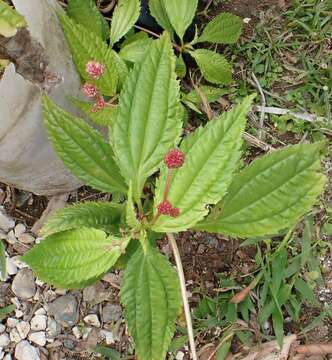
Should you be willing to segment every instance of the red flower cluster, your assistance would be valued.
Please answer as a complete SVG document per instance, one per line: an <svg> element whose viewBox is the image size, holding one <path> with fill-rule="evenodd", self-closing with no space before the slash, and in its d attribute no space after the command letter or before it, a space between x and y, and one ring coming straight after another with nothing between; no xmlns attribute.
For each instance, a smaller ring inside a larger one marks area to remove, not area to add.
<svg viewBox="0 0 332 360"><path fill-rule="evenodd" d="M105 65L100 63L96 61L89 61L86 65L85 69L86 71L93 79L98 80L104 73L105 69Z"/></svg>
<svg viewBox="0 0 332 360"><path fill-rule="evenodd" d="M168 215L172 217L178 217L180 213L180 210L177 208L173 208L172 204L167 200L165 200L158 205L157 210L158 208L158 213L162 215Z"/></svg>
<svg viewBox="0 0 332 360"><path fill-rule="evenodd" d="M164 161L166 165L169 169L178 168L179 168L183 165L185 158L185 154L179 150L177 149L171 149L166 155L164 159Z"/></svg>
<svg viewBox="0 0 332 360"><path fill-rule="evenodd" d="M92 84L87 83L83 85L82 90L84 94L88 97L92 98L97 96L98 94L98 92L96 86Z"/></svg>
<svg viewBox="0 0 332 360"><path fill-rule="evenodd" d="M103 97L99 97L95 104L91 109L91 112L95 113L105 108L107 104L104 99Z"/></svg>

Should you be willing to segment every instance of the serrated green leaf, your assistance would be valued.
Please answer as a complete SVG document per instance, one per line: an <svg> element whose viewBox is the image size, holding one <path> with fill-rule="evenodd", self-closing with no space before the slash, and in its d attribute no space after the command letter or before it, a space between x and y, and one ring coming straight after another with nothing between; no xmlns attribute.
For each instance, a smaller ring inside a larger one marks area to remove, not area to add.
<svg viewBox="0 0 332 360"><path fill-rule="evenodd" d="M113 147L119 167L128 184L132 182L134 199L138 198L148 176L152 175L158 168L165 154L177 141L181 132L182 125L178 110L179 88L174 71L175 61L169 37L165 34L158 40L154 41L145 59L140 63L136 63L125 84L119 100L117 118L111 133Z"/></svg>
<svg viewBox="0 0 332 360"><path fill-rule="evenodd" d="M75 204L64 208L57 211L43 227L40 232L44 236L48 236L52 234L72 229L75 229L83 227L93 228L102 230L106 232L119 233L119 227L124 210L123 206L109 202L99 201L101 202L87 202Z"/></svg>
<svg viewBox="0 0 332 360"><path fill-rule="evenodd" d="M105 71L101 78L94 81L98 89L102 94L110 96L114 95L117 91L118 79L117 65L113 50L108 48L107 44L97 35L92 31L90 31L67 16L61 13L59 17L64 33L71 50L74 61L78 71L83 79L88 82L91 82L91 78L86 72L86 64L90 61L94 60L105 65Z"/></svg>
<svg viewBox="0 0 332 360"><path fill-rule="evenodd" d="M111 147L100 134L83 121L64 111L53 103L49 98L45 97L43 103L45 124L50 138L57 153L67 167L79 178L87 184L101 191L109 192L118 191L123 193L127 193L127 188L116 164L113 158L114 155Z"/></svg>
<svg viewBox="0 0 332 360"><path fill-rule="evenodd" d="M13 36L17 33L17 29L20 28L28 26L23 16L21 15L14 9L2 0L0 0L0 35L7 37L11 37Z"/></svg>
<svg viewBox="0 0 332 360"><path fill-rule="evenodd" d="M175 321L181 307L181 302L179 285L176 273L169 262L155 248L149 247L145 251L140 247L133 256L128 264L124 277L121 292L121 301L124 307L130 333L134 339L137 356L139 360L163 360L170 344L175 330Z"/></svg>
<svg viewBox="0 0 332 360"><path fill-rule="evenodd" d="M140 223L137 218L134 204L133 201L132 188L130 185L128 193L128 197L126 207L126 219L127 225L133 229L139 228L140 227Z"/></svg>
<svg viewBox="0 0 332 360"><path fill-rule="evenodd" d="M22 261L29 265L36 274L40 280L44 281L58 287L66 289L80 288L87 281L101 277L105 273L112 267L125 249L129 241L129 238L118 238L114 236L107 236L105 232L97 229L83 227L79 229L70 230L54 234L47 237L41 242L30 250L22 257Z"/></svg>
<svg viewBox="0 0 332 360"><path fill-rule="evenodd" d="M172 26L179 37L182 40L186 31L189 27L193 21L197 8L198 0L162 0L165 9L169 20Z"/></svg>
<svg viewBox="0 0 332 360"><path fill-rule="evenodd" d="M164 0L150 0L149 3L149 9L151 14L156 20L160 26L168 32L172 39L172 37L174 32L171 24L168 17L164 4Z"/></svg>
<svg viewBox="0 0 332 360"><path fill-rule="evenodd" d="M153 39L149 37L145 32L139 32L130 37L129 41L125 41L119 53L122 59L129 61L134 63L142 61L150 47L153 41Z"/></svg>
<svg viewBox="0 0 332 360"><path fill-rule="evenodd" d="M231 181L241 155L240 150L242 142L242 134L245 128L246 116L250 109L253 97L247 97L242 103L220 117L209 122L205 128L200 128L185 138L179 148L185 153L185 163L180 169L175 170L172 177L168 199L173 206L180 209L180 214L176 219L168 216L160 216L154 225L153 230L158 232L181 231L188 229L206 216L208 212L207 204L215 204L223 198ZM166 169L163 165L156 191L155 205L159 204L163 199L166 183Z"/></svg>
<svg viewBox="0 0 332 360"><path fill-rule="evenodd" d="M104 40L107 40L109 33L109 29L108 24L106 20L102 15L98 9L94 0L69 0L67 8L67 14L78 23L82 25L88 30L93 32Z"/></svg>
<svg viewBox="0 0 332 360"><path fill-rule="evenodd" d="M232 80L232 68L228 61L225 58L225 57L213 51L204 49L199 49L190 52L196 61L205 79L212 83L224 85L228 85Z"/></svg>
<svg viewBox="0 0 332 360"><path fill-rule="evenodd" d="M7 276L6 264L5 249L4 245L2 240L0 238L0 280L4 280Z"/></svg>
<svg viewBox="0 0 332 360"><path fill-rule="evenodd" d="M141 5L139 0L119 0L117 4L113 13L111 25L110 38L110 45L112 46L122 38L134 25L138 19L140 13L140 9Z"/></svg>
<svg viewBox="0 0 332 360"><path fill-rule="evenodd" d="M186 76L187 70L186 63L184 61L182 54L180 54L176 59L176 70L175 68L176 73L179 78L184 78Z"/></svg>
<svg viewBox="0 0 332 360"><path fill-rule="evenodd" d="M295 289L302 295L302 301L305 302L306 302L318 307L320 306L320 304L315 295L313 290L310 287L303 279L299 278L297 278L294 284Z"/></svg>
<svg viewBox="0 0 332 360"><path fill-rule="evenodd" d="M202 33L194 43L205 42L224 44L231 44L236 42L239 38L241 34L242 30L243 23L241 18L237 16L230 13L221 13L206 25Z"/></svg>
<svg viewBox="0 0 332 360"><path fill-rule="evenodd" d="M91 111L95 105L90 103L86 102L73 98L70 98L71 102L76 106L97 125L106 126L112 126L112 124L114 124L116 116L116 111L117 107L114 105L109 105L97 111L98 112Z"/></svg>
<svg viewBox="0 0 332 360"><path fill-rule="evenodd" d="M118 91L121 91L123 85L129 73L129 70L125 62L116 51L112 50L110 50L113 56L116 69L118 76Z"/></svg>
<svg viewBox="0 0 332 360"><path fill-rule="evenodd" d="M217 206L205 221L198 225L197 229L215 232L220 232L241 237L247 237L271 235L294 224L303 215L310 209L323 189L325 182L325 176L320 172L321 168L319 156L320 143L314 144L302 144L287 147L264 156L256 160L236 177L230 187L224 201Z"/></svg>
<svg viewBox="0 0 332 360"><path fill-rule="evenodd" d="M182 99L193 103L197 105L197 106L201 104L202 103L202 99L198 92L200 92L205 96L207 101L210 103L217 101L218 99L224 95L229 94L230 90L228 89L209 86L203 85L198 87L198 90L194 89L190 92L182 95Z"/></svg>

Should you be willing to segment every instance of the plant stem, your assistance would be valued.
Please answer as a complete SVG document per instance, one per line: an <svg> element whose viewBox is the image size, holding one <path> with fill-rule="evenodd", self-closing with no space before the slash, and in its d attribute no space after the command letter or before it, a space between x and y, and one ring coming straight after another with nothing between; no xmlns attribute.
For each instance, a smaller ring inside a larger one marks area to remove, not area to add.
<svg viewBox="0 0 332 360"><path fill-rule="evenodd" d="M171 182L173 171L173 169L168 169L168 171L166 181L165 188L164 192L163 201L166 201L168 199L168 195L170 190Z"/></svg>
<svg viewBox="0 0 332 360"><path fill-rule="evenodd" d="M171 233L167 233L167 237L171 245L176 264L180 285L182 298L184 309L186 319L189 342L193 360L198 360L197 355L194 337L193 328L190 309L186 291L186 287L183 268L179 251L174 235Z"/></svg>

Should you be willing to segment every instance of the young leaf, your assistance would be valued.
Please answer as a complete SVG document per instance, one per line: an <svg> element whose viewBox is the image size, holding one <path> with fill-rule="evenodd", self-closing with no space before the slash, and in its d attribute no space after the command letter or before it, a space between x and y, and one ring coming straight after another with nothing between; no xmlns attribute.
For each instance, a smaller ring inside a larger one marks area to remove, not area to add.
<svg viewBox="0 0 332 360"><path fill-rule="evenodd" d="M7 276L6 265L5 248L2 240L0 238L0 280L4 280Z"/></svg>
<svg viewBox="0 0 332 360"><path fill-rule="evenodd" d="M156 20L160 26L168 32L171 37L173 36L173 29L168 17L164 4L164 0L150 0L149 3L149 9L151 14Z"/></svg>
<svg viewBox="0 0 332 360"><path fill-rule="evenodd" d="M154 248L149 246L144 253L141 246L132 257L125 271L121 292L121 301L124 307L130 333L134 339L137 356L139 360L163 360L170 344L175 330L175 321L181 306L181 301L178 280L176 273L169 262Z"/></svg>
<svg viewBox="0 0 332 360"><path fill-rule="evenodd" d="M182 40L187 29L191 24L194 18L197 8L198 0L162 0L169 20L178 36Z"/></svg>
<svg viewBox="0 0 332 360"><path fill-rule="evenodd" d="M198 106L202 103L202 99L199 93L202 93L205 97L208 102L211 103L216 101L223 96L230 93L228 89L214 87L210 86L202 85L197 88L197 89L198 90L194 89L190 92L182 95L182 99L189 102L193 103Z"/></svg>
<svg viewBox="0 0 332 360"><path fill-rule="evenodd" d="M132 191L132 187L130 185L128 193L128 197L126 207L126 221L128 226L133 229L140 228L140 223L137 218L136 215L135 207L133 201Z"/></svg>
<svg viewBox="0 0 332 360"><path fill-rule="evenodd" d="M77 118L66 112L57 106L48 98L44 97L43 105L45 122L49 136L58 155L69 169L78 177L87 184L101 191L109 192L118 191L124 193L128 192L124 181L113 158L113 152L111 146L105 142L101 135L82 120Z"/></svg>
<svg viewBox="0 0 332 360"><path fill-rule="evenodd" d="M11 37L15 35L17 33L17 29L19 28L26 27L27 25L25 20L23 16L21 15L15 10L5 2L2 0L0 0L0 35L7 37Z"/></svg>
<svg viewBox="0 0 332 360"><path fill-rule="evenodd" d="M118 79L117 66L113 51L109 49L106 43L97 35L92 31L90 31L65 15L61 14L59 17L64 33L72 52L72 55L78 71L83 79L88 82L92 80L86 70L86 65L89 61L93 60L105 65L105 70L102 76L97 80L95 80L95 84L102 94L111 96L115 94L117 89Z"/></svg>
<svg viewBox="0 0 332 360"><path fill-rule="evenodd" d="M277 340L279 346L282 347L283 342L284 330L283 325L284 321L282 313L277 309L275 309L272 314L272 319L273 327Z"/></svg>
<svg viewBox="0 0 332 360"><path fill-rule="evenodd" d="M141 63L136 63L127 79L119 100L117 118L111 133L113 147L118 164L128 184L132 182L134 199L139 196L147 177L156 171L166 153L176 142L181 132L181 120L178 113L179 86L174 72L175 62L169 37L165 34L158 40L154 41L146 57Z"/></svg>
<svg viewBox="0 0 332 360"><path fill-rule="evenodd" d="M186 76L187 70L186 64L183 58L182 54L181 54L177 57L176 58L176 70L175 68L176 73L179 78L184 78Z"/></svg>
<svg viewBox="0 0 332 360"><path fill-rule="evenodd" d="M158 232L181 231L188 229L206 216L208 212L206 204L215 204L223 198L231 181L241 155L240 150L242 142L242 134L245 128L246 116L250 109L253 96L247 98L241 103L220 117L209 122L205 128L200 128L185 138L180 147L185 154L185 161L182 167L174 171L171 182L168 198L172 206L180 209L180 215L176 218L161 215L153 227L153 230ZM159 204L163 199L166 183L166 172L163 166L157 187L155 205Z"/></svg>
<svg viewBox="0 0 332 360"><path fill-rule="evenodd" d="M202 33L194 43L207 42L221 44L231 44L236 42L239 38L241 34L242 30L242 19L235 15L228 13L222 13L217 16L211 21L207 24Z"/></svg>
<svg viewBox="0 0 332 360"><path fill-rule="evenodd" d="M119 0L115 9L113 13L111 25L110 38L110 45L112 46L122 38L134 25L138 19L140 12L140 0Z"/></svg>
<svg viewBox="0 0 332 360"><path fill-rule="evenodd" d="M96 112L92 111L94 104L79 100L75 98L70 98L71 102L77 107L96 124L102 126L112 126L115 120L116 116L116 108L118 108L114 105L109 105L101 109Z"/></svg>
<svg viewBox="0 0 332 360"><path fill-rule="evenodd" d="M38 278L55 286L66 289L80 288L91 280L99 278L111 268L119 258L129 242L128 238L123 239L112 236L107 236L105 232L100 230L82 227L79 229L69 230L51 235L47 237L40 243L27 252L22 258L22 261L29 265L36 274Z"/></svg>
<svg viewBox="0 0 332 360"><path fill-rule="evenodd" d="M229 84L232 80L232 68L228 61L225 58L225 57L213 51L204 49L199 49L190 52L196 61L205 79L212 83L223 85Z"/></svg>
<svg viewBox="0 0 332 360"><path fill-rule="evenodd" d="M107 40L109 33L109 29L108 24L106 20L102 15L98 9L94 0L69 0L67 8L67 14L78 23L82 25L88 30L93 32L104 40Z"/></svg>
<svg viewBox="0 0 332 360"><path fill-rule="evenodd" d="M321 172L319 153L321 144L302 144L287 147L264 156L256 160L236 177L231 185L223 202L216 206L206 220L197 226L197 229L215 232L219 232L241 237L251 237L275 234L279 231L292 225L310 209L323 189L325 182L325 177Z"/></svg>
<svg viewBox="0 0 332 360"><path fill-rule="evenodd" d="M153 41L145 32L140 32L135 34L131 38L129 42L125 41L121 49L119 54L121 57L123 59L134 63L139 62L144 58L146 53L149 49Z"/></svg>
<svg viewBox="0 0 332 360"><path fill-rule="evenodd" d="M118 74L118 91L121 91L123 85L128 75L129 71L129 70L125 62L116 51L112 50L110 50L112 55L114 59L115 67Z"/></svg>
<svg viewBox="0 0 332 360"><path fill-rule="evenodd" d="M90 227L102 230L106 232L118 233L121 217L124 211L123 206L102 201L100 202L86 202L72 205L57 211L43 227L40 232L44 236L49 236L49 235L67 230L84 227Z"/></svg>
<svg viewBox="0 0 332 360"><path fill-rule="evenodd" d="M296 290L301 294L302 298L303 301L311 304L318 307L320 306L320 304L315 295L313 291L310 287L303 279L299 278L297 278L294 284Z"/></svg>

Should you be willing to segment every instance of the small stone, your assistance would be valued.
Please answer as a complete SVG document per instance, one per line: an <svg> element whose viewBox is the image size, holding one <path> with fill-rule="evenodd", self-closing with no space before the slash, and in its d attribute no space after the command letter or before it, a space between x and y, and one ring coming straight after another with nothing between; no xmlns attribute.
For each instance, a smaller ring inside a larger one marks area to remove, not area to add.
<svg viewBox="0 0 332 360"><path fill-rule="evenodd" d="M120 305L108 303L107 305L103 307L102 314L103 317L102 318L104 322L108 322L117 321L120 319L121 319L123 312L122 313L122 308Z"/></svg>
<svg viewBox="0 0 332 360"><path fill-rule="evenodd" d="M1 334L0 337L0 347L5 347L9 345L10 341L10 340L7 334Z"/></svg>
<svg viewBox="0 0 332 360"><path fill-rule="evenodd" d="M40 360L39 352L36 348L29 344L29 342L25 340L23 340L16 345L15 350L15 358L18 360Z"/></svg>
<svg viewBox="0 0 332 360"><path fill-rule="evenodd" d="M0 360L2 360L4 358L5 354L5 353L0 346Z"/></svg>
<svg viewBox="0 0 332 360"><path fill-rule="evenodd" d="M46 337L45 332L41 331L37 332L36 332L29 334L28 339L32 342L40 346L45 346L46 342Z"/></svg>
<svg viewBox="0 0 332 360"><path fill-rule="evenodd" d="M16 326L16 328L19 334L21 339L25 339L27 337L30 330L30 326L29 323L25 321L20 321Z"/></svg>
<svg viewBox="0 0 332 360"><path fill-rule="evenodd" d="M17 274L18 270L17 265L16 267L15 263L12 258L8 258L7 256L6 260L6 264L7 270L8 275L13 275Z"/></svg>
<svg viewBox="0 0 332 360"><path fill-rule="evenodd" d="M34 331L46 330L47 326L47 317L44 315L35 315L31 320L31 330Z"/></svg>
<svg viewBox="0 0 332 360"><path fill-rule="evenodd" d="M97 315L95 314L91 314L84 317L84 322L85 322L89 325L96 327L100 327L100 325L101 325Z"/></svg>
<svg viewBox="0 0 332 360"><path fill-rule="evenodd" d="M12 290L15 295L20 298L26 300L31 298L35 295L36 291L35 279L34 278L32 271L28 269L21 269L15 277L12 284Z"/></svg>
<svg viewBox="0 0 332 360"><path fill-rule="evenodd" d="M84 301L92 305L92 306L100 303L108 299L109 295L109 291L107 291L103 283L102 282L98 282L94 284L83 289L83 301Z"/></svg>
<svg viewBox="0 0 332 360"><path fill-rule="evenodd" d="M6 232L7 232L15 226L15 222L12 218L5 214L5 213L1 207L0 214L0 229L1 229Z"/></svg>
<svg viewBox="0 0 332 360"><path fill-rule="evenodd" d="M10 332L10 340L13 342L17 343L21 341L22 340L17 329L15 328L13 328Z"/></svg>
<svg viewBox="0 0 332 360"><path fill-rule="evenodd" d="M3 360L12 360L12 358L11 354L7 353L4 357Z"/></svg>
<svg viewBox="0 0 332 360"><path fill-rule="evenodd" d="M65 339L63 342L63 345L68 349L73 351L75 348L75 342L73 340L69 339Z"/></svg>
<svg viewBox="0 0 332 360"><path fill-rule="evenodd" d="M17 323L18 325L19 320L15 318L7 318L7 319L6 323L7 327L12 328L16 327Z"/></svg>
<svg viewBox="0 0 332 360"><path fill-rule="evenodd" d="M18 241L25 244L30 244L35 242L35 239L31 234L25 233L18 236Z"/></svg>
<svg viewBox="0 0 332 360"><path fill-rule="evenodd" d="M46 313L45 309L43 307L39 308L38 310L36 310L34 314L37 315L46 315Z"/></svg>
<svg viewBox="0 0 332 360"><path fill-rule="evenodd" d="M5 325L1 324L0 325L0 334L1 334L5 331L6 327Z"/></svg>
<svg viewBox="0 0 332 360"><path fill-rule="evenodd" d="M72 330L74 335L77 339L80 339L82 336L82 334L79 327L78 326L74 326Z"/></svg>
<svg viewBox="0 0 332 360"><path fill-rule="evenodd" d="M104 330L100 330L102 331L100 332L103 338L104 338L107 345L112 345L115 341L113 333L109 331Z"/></svg>
<svg viewBox="0 0 332 360"><path fill-rule="evenodd" d="M15 226L14 231L14 233L16 237L18 237L24 233L25 233L26 229L26 226L24 224L20 223L19 223Z"/></svg>
<svg viewBox="0 0 332 360"><path fill-rule="evenodd" d="M66 323L71 324L76 323L77 319L77 302L75 297L71 295L65 295L60 297L55 300L50 304L49 305L48 314L54 317L56 321L62 321Z"/></svg>
<svg viewBox="0 0 332 360"><path fill-rule="evenodd" d="M24 314L24 312L20 310L15 310L15 317L18 318L22 318Z"/></svg>
<svg viewBox="0 0 332 360"><path fill-rule="evenodd" d="M176 356L176 360L183 360L184 359L184 355L185 355L183 352L179 351Z"/></svg>
<svg viewBox="0 0 332 360"><path fill-rule="evenodd" d="M9 244L13 245L17 243L18 242L17 238L16 238L13 230L11 230L7 235L6 240Z"/></svg>
<svg viewBox="0 0 332 360"><path fill-rule="evenodd" d="M54 320L49 318L48 321L48 323L47 332L49 336L54 337L58 336L61 332L61 326Z"/></svg>

